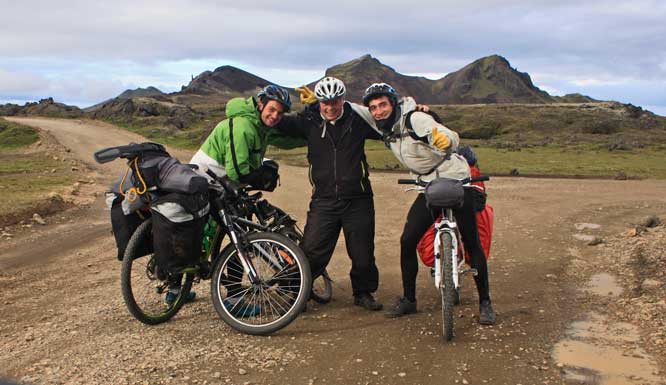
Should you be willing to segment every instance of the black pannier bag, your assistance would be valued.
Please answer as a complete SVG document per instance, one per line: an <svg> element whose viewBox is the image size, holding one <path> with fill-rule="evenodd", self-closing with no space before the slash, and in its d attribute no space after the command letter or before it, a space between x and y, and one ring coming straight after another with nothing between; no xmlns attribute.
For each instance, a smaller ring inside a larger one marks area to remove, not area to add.
<svg viewBox="0 0 666 385"><path fill-rule="evenodd" d="M458 208L462 206L464 199L464 189L461 181L455 179L443 178L437 178L430 182L425 189L425 194L427 205L432 208Z"/></svg>
<svg viewBox="0 0 666 385"><path fill-rule="evenodd" d="M154 251L157 257L158 253L168 259L171 254L177 260L189 260L190 254L196 254L200 251L202 238L199 234L199 219L208 213L207 179L168 154L162 145L154 143L142 143L121 146L115 151L116 157L120 152L128 158L128 170L112 184L111 190L107 195L107 204L111 211L111 218L114 235L118 249L118 259L122 260L129 240L142 221L151 216L157 216L153 220L153 234L159 234L158 239L154 239L138 252L143 256ZM178 205L169 208L169 204L161 207L163 214L155 215L160 212L150 209L152 205L168 202ZM173 231L176 235L174 240L165 240ZM193 226L194 230L189 233L182 227ZM193 217L188 221L182 221L183 215ZM113 155L114 147L104 152ZM190 241L192 245L183 245ZM164 220L171 223L165 225ZM168 247L176 248L169 251Z"/></svg>
<svg viewBox="0 0 666 385"><path fill-rule="evenodd" d="M150 211L146 210L136 210L126 215L123 208L124 199L121 195L112 193L107 193L107 202L110 207L112 228L117 248L117 257L119 261L122 261L127 246L131 237L141 223L146 219L150 217ZM142 256L152 253L152 242L145 242L139 250L137 256Z"/></svg>
<svg viewBox="0 0 666 385"><path fill-rule="evenodd" d="M201 252L203 237L203 230L208 218L209 204L207 193L188 194L176 193L170 193L161 196L151 204L153 240L154 253L158 266L172 272L176 269L190 265L197 260Z"/></svg>

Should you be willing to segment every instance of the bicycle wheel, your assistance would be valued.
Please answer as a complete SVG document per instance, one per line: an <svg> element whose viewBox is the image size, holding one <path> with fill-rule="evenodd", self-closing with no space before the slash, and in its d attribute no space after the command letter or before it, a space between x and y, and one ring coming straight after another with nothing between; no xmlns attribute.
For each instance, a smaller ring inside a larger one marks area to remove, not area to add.
<svg viewBox="0 0 666 385"><path fill-rule="evenodd" d="M312 299L316 302L321 304L325 304L331 301L333 292L332 280L325 269L322 274L313 281L310 297ZM302 239L301 233L292 226L287 227L280 228L280 233L286 236L299 246Z"/></svg>
<svg viewBox="0 0 666 385"><path fill-rule="evenodd" d="M233 328L246 334L263 335L272 333L288 325L301 313L308 299L311 285L311 275L308 261L301 249L285 236L277 233L258 232L247 235L249 247L248 258L257 273L258 282L251 282L248 273L244 268L237 249L232 245L227 246L217 260L211 282L211 290L214 306L220 317Z"/></svg>
<svg viewBox="0 0 666 385"><path fill-rule="evenodd" d="M155 270L156 265L153 253L141 255L146 242L152 242L152 220L148 219L139 226L132 236L125 251L121 271L121 288L124 301L131 315L144 324L155 325L166 321L173 317L183 305L191 288L193 278L192 274L184 274L175 279L170 279L170 283L164 280L160 280L156 277ZM172 289L180 286L180 291L167 302L165 301L170 285Z"/></svg>
<svg viewBox="0 0 666 385"><path fill-rule="evenodd" d="M441 236L441 274L440 290L442 301L442 338L447 342L451 340L453 336L454 317L453 315L456 292L453 279L453 261L451 256L453 247L451 235L442 231Z"/></svg>

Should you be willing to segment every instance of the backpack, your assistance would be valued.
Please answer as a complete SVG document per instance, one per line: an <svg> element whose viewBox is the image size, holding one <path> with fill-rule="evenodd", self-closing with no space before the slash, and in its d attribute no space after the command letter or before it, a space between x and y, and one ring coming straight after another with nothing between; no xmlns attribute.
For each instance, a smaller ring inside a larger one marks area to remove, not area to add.
<svg viewBox="0 0 666 385"><path fill-rule="evenodd" d="M415 140L423 142L429 145L427 139L419 136L415 133L411 123L411 115L415 112L422 112L432 116L435 121L440 124L443 124L443 120L436 113L432 111L420 111L412 110L407 113L405 119L405 126L409 135Z"/></svg>

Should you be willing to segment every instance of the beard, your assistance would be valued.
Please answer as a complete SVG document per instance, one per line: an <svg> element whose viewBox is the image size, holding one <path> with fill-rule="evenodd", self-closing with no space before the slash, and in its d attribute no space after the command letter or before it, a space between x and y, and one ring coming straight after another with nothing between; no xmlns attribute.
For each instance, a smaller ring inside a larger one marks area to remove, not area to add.
<svg viewBox="0 0 666 385"><path fill-rule="evenodd" d="M391 114L386 118L381 120L377 120L376 123L378 127L382 132L386 133L390 133L396 121L396 115L397 117L396 109L394 108Z"/></svg>

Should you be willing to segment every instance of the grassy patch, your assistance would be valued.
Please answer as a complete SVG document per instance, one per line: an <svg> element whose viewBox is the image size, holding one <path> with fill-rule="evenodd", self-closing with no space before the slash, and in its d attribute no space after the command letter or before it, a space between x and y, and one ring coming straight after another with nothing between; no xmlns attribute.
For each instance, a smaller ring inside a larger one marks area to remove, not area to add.
<svg viewBox="0 0 666 385"><path fill-rule="evenodd" d="M492 174L507 174L516 168L522 175L544 175L598 177L615 177L620 171L631 177L666 179L666 163L662 161L666 156L666 150L657 148L644 148L639 150L615 151L587 146L546 146L542 147L523 148L517 151L503 149L480 147L475 149L479 158L481 167L484 172Z"/></svg>
<svg viewBox="0 0 666 385"><path fill-rule="evenodd" d="M0 148L0 197L0 223L11 224L12 218L23 213L30 216L32 210L43 211L49 193L62 190L63 187L73 184L77 176L71 170L71 166L68 162L64 162L42 152L33 152L25 153L24 147L36 141L39 137L37 131L31 128L5 121L0 119L1 127L9 127L0 132L0 136L6 133L13 133L11 142L6 142L3 136Z"/></svg>
<svg viewBox="0 0 666 385"><path fill-rule="evenodd" d="M666 148L660 146L624 151L610 151L601 146L600 145L560 146L555 145L531 147L517 149L504 149L492 147L475 146L482 172L494 175L505 175L510 173L513 169L517 169L521 175L569 176L597 177L602 178L615 177L620 171L631 177L666 179ZM393 155L380 141L366 141L366 154L371 168L383 170L403 170ZM291 165L307 166L306 149L283 150L271 148L267 155Z"/></svg>
<svg viewBox="0 0 666 385"><path fill-rule="evenodd" d="M7 121L7 120L0 118L0 150L5 150L16 149L36 142L39 138L37 130L31 127Z"/></svg>
<svg viewBox="0 0 666 385"><path fill-rule="evenodd" d="M533 104L443 105L434 105L430 107L444 120L446 125L459 133L462 138L471 139L483 139L528 144L538 144L544 141L554 142L564 145L576 145L582 143L604 143L621 138L626 142L647 145L654 143L663 143L666 139L666 119L654 116L637 114L630 107L611 103L590 104Z"/></svg>

